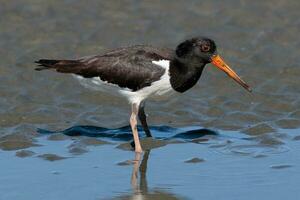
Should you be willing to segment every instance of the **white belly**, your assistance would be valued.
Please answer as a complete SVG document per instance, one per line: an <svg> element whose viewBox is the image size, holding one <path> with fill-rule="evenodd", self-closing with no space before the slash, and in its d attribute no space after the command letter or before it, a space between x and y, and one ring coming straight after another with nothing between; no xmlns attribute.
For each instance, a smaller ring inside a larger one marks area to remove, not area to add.
<svg viewBox="0 0 300 200"><path fill-rule="evenodd" d="M145 100L149 98L150 99L161 100L166 99L175 93L168 81L162 79L152 83L153 84L149 86L135 92L127 91L121 91L122 94L127 97L130 103L138 103Z"/></svg>
<svg viewBox="0 0 300 200"><path fill-rule="evenodd" d="M98 77L90 78L85 78L81 76L75 75L74 76L78 81L79 79L80 84L89 89L96 91L98 91L111 94L111 95L118 96L122 95L122 91L130 91L130 89L126 88L121 88L117 85L108 83L109 82L103 81Z"/></svg>
<svg viewBox="0 0 300 200"><path fill-rule="evenodd" d="M173 94L177 93L171 86L170 82L169 69L169 61L164 60L160 61L153 61L153 63L161 66L165 68L165 72L163 76L159 80L154 82L149 86L143 88L137 91L132 91L128 88L121 88L117 85L113 84L103 81L98 77L92 78L84 78L80 76L75 76L80 82L84 86L90 89L108 93L112 95L124 96L130 103L136 103L138 104L146 99L150 99L161 100L166 99Z"/></svg>

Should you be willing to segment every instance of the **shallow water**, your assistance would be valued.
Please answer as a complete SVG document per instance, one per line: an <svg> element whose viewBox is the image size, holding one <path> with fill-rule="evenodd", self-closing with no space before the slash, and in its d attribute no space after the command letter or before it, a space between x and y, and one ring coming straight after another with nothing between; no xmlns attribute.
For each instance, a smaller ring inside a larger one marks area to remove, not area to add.
<svg viewBox="0 0 300 200"><path fill-rule="evenodd" d="M267 198L278 199L297 199L300 195L296 188L299 184L299 157L300 99L299 62L300 3L296 0L254 1L212 1L206 2L192 1L132 1L115 2L109 1L55 1L41 2L36 0L20 1L0 1L0 137L0 199L57 199L63 196L67 199L126 199L143 195L149 199L199 199L203 198L242 199ZM253 94L247 92L211 65L207 66L198 84L184 95L162 102L147 102L146 109L155 139L144 139L143 144L148 150L141 158L142 165L132 161L135 156L131 149L131 135L128 127L129 105L122 100L102 93L92 92L84 88L70 76L49 72L35 72L33 61L42 58L73 58L97 53L109 48L141 43L174 47L180 41L193 35L206 35L216 40L219 52L237 73L253 87ZM132 171L138 174L139 183L131 185Z"/></svg>
<svg viewBox="0 0 300 200"><path fill-rule="evenodd" d="M120 146L120 142L130 145L131 137L121 137L117 138L94 134L93 137L81 136L71 138L61 133L49 133L35 139L42 146L29 148L26 150L12 151L1 153L1 169L0 174L2 182L0 189L2 199L58 199L62 196L66 199L130 199L134 198L155 199L213 199L217 198L228 199L251 199L255 198L272 199L296 199L300 197L298 191L299 177L299 139L286 137L285 144L264 144L264 137L249 137L237 132L227 131L220 133L207 133L198 127L187 127L172 130L167 138L155 139L156 143L164 144L160 146L154 146L146 139L142 139L142 144L150 144L150 148L146 149L143 155L136 155L131 151L126 151L126 145ZM299 137L299 130L290 130L289 132ZM77 134L87 135L88 131L77 130ZM158 135L162 133L153 128L153 132Z"/></svg>

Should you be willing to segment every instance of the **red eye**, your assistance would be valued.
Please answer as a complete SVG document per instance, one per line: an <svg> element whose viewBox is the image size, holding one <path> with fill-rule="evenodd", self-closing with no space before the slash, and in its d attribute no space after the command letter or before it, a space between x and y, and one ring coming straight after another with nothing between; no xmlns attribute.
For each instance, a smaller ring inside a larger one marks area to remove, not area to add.
<svg viewBox="0 0 300 200"><path fill-rule="evenodd" d="M208 44L205 44L201 45L201 51L204 52L209 52L210 50L210 46Z"/></svg>

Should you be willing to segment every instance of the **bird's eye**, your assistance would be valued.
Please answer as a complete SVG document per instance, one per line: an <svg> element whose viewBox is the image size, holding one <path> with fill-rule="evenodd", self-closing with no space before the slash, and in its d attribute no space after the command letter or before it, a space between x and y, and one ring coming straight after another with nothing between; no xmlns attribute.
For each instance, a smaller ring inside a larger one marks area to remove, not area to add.
<svg viewBox="0 0 300 200"><path fill-rule="evenodd" d="M201 51L204 52L209 52L210 50L210 45L208 44L205 44L201 45Z"/></svg>

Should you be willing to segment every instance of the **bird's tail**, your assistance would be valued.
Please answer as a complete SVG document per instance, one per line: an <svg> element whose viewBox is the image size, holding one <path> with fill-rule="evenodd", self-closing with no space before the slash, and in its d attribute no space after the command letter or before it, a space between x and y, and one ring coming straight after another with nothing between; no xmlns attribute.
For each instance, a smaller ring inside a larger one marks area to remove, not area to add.
<svg viewBox="0 0 300 200"><path fill-rule="evenodd" d="M34 62L38 64L38 67L34 69L38 71L39 71L47 69L54 69L59 72L66 73L73 73L77 66L78 67L81 63L81 62L77 60L57 60L45 59L41 59L37 61Z"/></svg>

